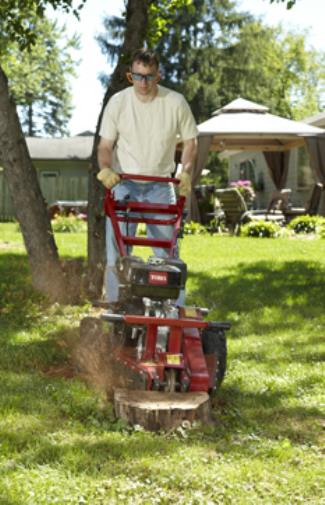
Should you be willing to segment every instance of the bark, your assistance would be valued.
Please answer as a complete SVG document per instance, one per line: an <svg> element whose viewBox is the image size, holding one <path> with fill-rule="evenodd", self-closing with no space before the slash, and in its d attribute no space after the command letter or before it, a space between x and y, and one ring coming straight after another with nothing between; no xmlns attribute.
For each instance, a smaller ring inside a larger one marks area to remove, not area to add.
<svg viewBox="0 0 325 505"><path fill-rule="evenodd" d="M132 425L139 425L150 431L170 430L182 425L185 420L191 422L198 421L205 425L211 423L211 412L210 399L207 393L201 392L174 393L120 389L116 389L114 393L114 408L116 416L126 421Z"/></svg>
<svg viewBox="0 0 325 505"><path fill-rule="evenodd" d="M17 219L20 225L29 259L33 284L35 288L52 299L61 299L60 295L64 291L64 275L60 265L59 259L45 203L39 185L35 169L30 158L27 146L21 127L14 102L10 96L7 79L0 66L0 162L4 169L6 179L14 206Z"/></svg>
<svg viewBox="0 0 325 505"><path fill-rule="evenodd" d="M33 115L33 108L32 104L29 104L28 109L28 134L31 138L32 137L34 136L34 132Z"/></svg>
<svg viewBox="0 0 325 505"><path fill-rule="evenodd" d="M102 185L97 181L96 176L98 171L97 154L97 148L99 140L99 130L104 109L110 97L117 92L125 88L128 84L125 76L132 52L143 45L146 35L148 24L148 8L151 0L128 0L126 12L126 28L122 47L117 65L114 71L108 88L105 94L101 111L98 119L94 141L89 174L88 203L88 291L91 298L96 298L101 295L103 283L103 276L106 262L105 255L105 218L103 210L103 205L104 191Z"/></svg>

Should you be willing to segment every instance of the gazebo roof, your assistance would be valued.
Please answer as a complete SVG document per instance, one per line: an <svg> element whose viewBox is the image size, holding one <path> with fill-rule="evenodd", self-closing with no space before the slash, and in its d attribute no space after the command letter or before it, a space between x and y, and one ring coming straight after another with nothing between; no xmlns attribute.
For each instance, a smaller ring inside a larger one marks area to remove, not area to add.
<svg viewBox="0 0 325 505"><path fill-rule="evenodd" d="M201 136L212 136L212 143L210 149L215 151L234 150L265 151L284 151L304 144L304 137L318 135L325 132L324 130L299 121L295 121L268 113L268 108L262 105L240 98L238 98L227 105L214 112L211 118L197 126Z"/></svg>

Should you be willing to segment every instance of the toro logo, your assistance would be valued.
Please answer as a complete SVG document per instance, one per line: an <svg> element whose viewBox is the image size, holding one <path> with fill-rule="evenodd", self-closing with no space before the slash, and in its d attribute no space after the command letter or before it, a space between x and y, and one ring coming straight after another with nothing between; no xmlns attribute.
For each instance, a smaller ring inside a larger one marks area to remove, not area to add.
<svg viewBox="0 0 325 505"><path fill-rule="evenodd" d="M149 284L162 285L166 285L168 282L168 273L166 272L149 272Z"/></svg>

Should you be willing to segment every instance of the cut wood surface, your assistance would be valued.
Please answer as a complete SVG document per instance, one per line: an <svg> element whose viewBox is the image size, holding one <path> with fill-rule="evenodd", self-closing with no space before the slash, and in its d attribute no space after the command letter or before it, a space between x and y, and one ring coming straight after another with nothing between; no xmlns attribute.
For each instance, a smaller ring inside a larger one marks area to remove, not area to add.
<svg viewBox="0 0 325 505"><path fill-rule="evenodd" d="M192 421L200 421L204 423L210 423L210 399L208 394L203 392L173 393L119 389L116 389L114 393L114 406L116 416L125 420L132 425L139 425L150 431L167 430L181 425L184 420Z"/></svg>

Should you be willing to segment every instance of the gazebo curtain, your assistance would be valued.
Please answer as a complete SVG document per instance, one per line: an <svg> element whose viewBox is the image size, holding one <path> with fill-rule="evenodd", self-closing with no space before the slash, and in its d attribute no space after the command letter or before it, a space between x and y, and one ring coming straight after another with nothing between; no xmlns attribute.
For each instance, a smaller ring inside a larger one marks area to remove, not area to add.
<svg viewBox="0 0 325 505"><path fill-rule="evenodd" d="M187 201L188 214L187 219L189 221L193 220L194 221L200 222L200 214L199 210L196 196L194 190L194 186L197 185L200 179L201 173L204 167L208 157L210 147L212 140L212 136L208 135L206 136L199 136L198 138L197 155L194 167L192 173L192 191Z"/></svg>
<svg viewBox="0 0 325 505"><path fill-rule="evenodd" d="M321 182L325 187L325 135L320 135L316 137L305 137L306 144L309 154L311 167L316 177L317 181ZM322 215L325 215L325 204L324 191L323 193L322 202L320 206Z"/></svg>
<svg viewBox="0 0 325 505"><path fill-rule="evenodd" d="M290 152L288 151L281 152L265 151L263 153L272 179L277 190L281 190L285 187L288 173ZM309 152L311 167L315 174L318 181L325 185L325 135L320 135L316 136L308 136L304 138ZM203 135L198 137L198 152L192 175L192 187L198 184L201 174L207 159L212 141L213 135ZM188 220L191 220L200 222L200 215L196 196L193 188L187 202L188 214ZM321 205L322 213L325 216L325 195L323 195L323 201Z"/></svg>
<svg viewBox="0 0 325 505"><path fill-rule="evenodd" d="M278 191L284 188L286 183L288 173L289 165L289 155L290 157L289 151L279 152L272 152L267 151L263 152L267 165L269 169L272 180L276 187Z"/></svg>

